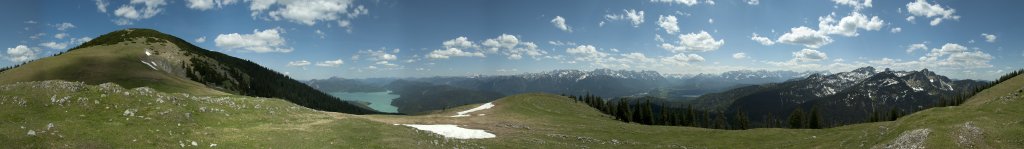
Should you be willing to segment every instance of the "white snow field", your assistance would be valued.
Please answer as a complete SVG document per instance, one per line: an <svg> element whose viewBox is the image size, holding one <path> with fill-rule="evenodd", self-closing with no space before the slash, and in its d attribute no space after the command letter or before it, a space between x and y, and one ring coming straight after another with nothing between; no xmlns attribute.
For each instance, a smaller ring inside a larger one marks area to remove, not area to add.
<svg viewBox="0 0 1024 149"><path fill-rule="evenodd" d="M462 128L455 125L447 124L429 125L407 124L403 124L403 125L415 128L421 130L428 131L434 133L439 134L447 138L464 139L476 139L493 138L497 136L487 132L483 130Z"/></svg>
<svg viewBox="0 0 1024 149"><path fill-rule="evenodd" d="M449 117L462 117L471 116L467 114L469 113L487 109L494 107L494 104L493 104L489 102L474 108L456 113L458 114Z"/></svg>

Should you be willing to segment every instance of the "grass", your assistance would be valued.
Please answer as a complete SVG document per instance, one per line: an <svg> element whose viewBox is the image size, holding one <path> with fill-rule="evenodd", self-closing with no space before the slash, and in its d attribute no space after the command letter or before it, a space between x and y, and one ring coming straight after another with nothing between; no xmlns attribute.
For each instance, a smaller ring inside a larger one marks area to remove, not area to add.
<svg viewBox="0 0 1024 149"><path fill-rule="evenodd" d="M205 85L179 77L174 76L170 73L154 70L142 63L139 59L144 56L144 49L173 48L166 46L159 46L152 44L117 44L115 45L94 46L70 51L59 56L43 58L27 64L0 73L0 84L31 81L58 80L80 81L94 85L108 82L112 82L130 88L146 86L162 91L176 93L186 93L206 95L228 95L219 91L206 89Z"/></svg>
<svg viewBox="0 0 1024 149"><path fill-rule="evenodd" d="M687 127L639 125L619 122L585 105L560 96L548 94L523 94L506 97L493 102L496 106L490 109L475 112L469 117L451 118L456 112L479 106L472 105L412 116L384 115L352 115L314 111L279 100L228 95L206 96L197 97L185 94L149 93L142 89L111 90L109 86L81 85L83 89L54 89L55 84L76 84L56 81L11 84L0 87L0 133L0 144L17 147L40 148L178 147L182 144L189 145L194 141L204 148L214 142L218 147L241 148L494 148L802 148L883 148L890 145L913 145L913 139L902 143L893 143L902 138L924 138L920 144L928 148L1024 148L1024 99L1021 94L1024 84L1024 76L1018 76L981 92L961 106L934 108L912 114L895 121L859 124L826 129L793 129L763 128L747 130L719 130ZM465 140L446 139L431 133L393 124L456 124L464 128L481 129L496 134L498 138ZM70 97L71 101L63 105L56 105L50 100L55 94L57 98ZM123 116L125 109L138 109L135 117ZM912 135L909 131L928 129L929 135ZM47 123L55 123L56 129L45 131ZM29 129L39 132L36 136L25 135ZM82 102L77 98L88 98Z"/></svg>

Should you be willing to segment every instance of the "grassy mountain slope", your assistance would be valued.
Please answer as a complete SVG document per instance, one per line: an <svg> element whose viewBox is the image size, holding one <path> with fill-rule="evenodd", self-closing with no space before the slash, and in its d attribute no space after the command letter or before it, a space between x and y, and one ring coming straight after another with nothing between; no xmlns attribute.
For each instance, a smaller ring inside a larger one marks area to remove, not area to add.
<svg viewBox="0 0 1024 149"><path fill-rule="evenodd" d="M316 90L300 82L247 60L236 58L222 53L206 50L193 45L182 39L150 29L124 29L105 34L56 56L41 59L0 73L0 84L28 81L59 80L80 81L90 84L97 84L111 82L128 87L148 86L164 92L190 93L200 95L223 95L227 93L249 96L279 98L307 107L320 110L360 114L379 113L360 104L342 101L325 93Z"/></svg>
<svg viewBox="0 0 1024 149"><path fill-rule="evenodd" d="M201 97L153 92L144 89L118 90L114 87L79 85L72 83L46 82L22 83L0 86L0 114L0 144L28 147L60 147L66 144L74 147L139 146L175 147L183 144L187 146L193 141L204 147L214 143L221 147L253 148L309 146L331 146L383 148L475 148L479 147L498 148L718 148L897 148L917 145L932 148L1024 148L1024 97L1021 92L1024 87L1024 76L1018 76L983 91L961 106L929 109L906 116L894 121L851 125L827 129L802 130L786 129L717 130L687 127L655 126L620 123L585 105L560 96L548 94L518 94L494 101L495 107L472 113L470 117L452 118L456 112L476 107L476 105L465 106L418 116L366 115L360 116L312 111L277 100L232 96ZM393 124L457 124L461 127L486 130L498 136L491 139L461 140L445 139L427 132ZM137 109L132 116L125 116L126 110ZM30 136L25 133L34 129L38 135ZM47 131L48 123L53 123L55 127Z"/></svg>

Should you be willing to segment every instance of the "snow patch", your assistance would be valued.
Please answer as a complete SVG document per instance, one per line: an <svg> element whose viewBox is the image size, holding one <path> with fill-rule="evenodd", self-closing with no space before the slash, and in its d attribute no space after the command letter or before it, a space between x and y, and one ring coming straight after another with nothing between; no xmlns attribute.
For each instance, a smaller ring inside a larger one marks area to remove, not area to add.
<svg viewBox="0 0 1024 149"><path fill-rule="evenodd" d="M447 138L464 139L477 139L492 138L496 137L495 135L487 132L483 130L462 128L455 125L448 124L430 125L408 124L403 124L403 125L421 130L427 131L441 135Z"/></svg>
<svg viewBox="0 0 1024 149"><path fill-rule="evenodd" d="M145 51L146 56L151 56L152 55L148 49Z"/></svg>
<svg viewBox="0 0 1024 149"><path fill-rule="evenodd" d="M458 114L449 117L464 117L471 116L467 114L469 113L487 109L494 107L495 106L491 103L489 102L474 108L456 113Z"/></svg>
<svg viewBox="0 0 1024 149"><path fill-rule="evenodd" d="M156 63L155 62L151 64L152 63L140 60L140 63L141 61L144 65L145 64L154 70L158 70L159 69L155 68Z"/></svg>

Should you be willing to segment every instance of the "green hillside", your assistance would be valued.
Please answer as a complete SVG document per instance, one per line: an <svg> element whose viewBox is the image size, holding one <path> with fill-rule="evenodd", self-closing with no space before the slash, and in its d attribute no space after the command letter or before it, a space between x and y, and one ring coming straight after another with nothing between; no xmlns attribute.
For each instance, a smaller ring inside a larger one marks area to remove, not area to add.
<svg viewBox="0 0 1024 149"><path fill-rule="evenodd" d="M472 105L416 116L378 115L353 115L314 111L279 100L228 95L224 96L200 96L156 92L146 88L124 89L111 84L93 85L56 81L17 83L0 86L0 124L0 144L30 148L47 148L168 147L191 146L192 140L204 148L216 143L218 147L241 148L292 148L296 147L373 148L584 148L857 148L910 148L917 146L932 148L1024 148L1024 99L1021 94L1024 84L1024 77L1017 76L980 93L961 106L929 109L903 117L895 121L852 125L826 129L782 129L718 130L688 127L654 126L621 123L586 106L561 96L546 94L523 94L506 97L493 102L495 107L471 113L469 117L449 117L457 112L476 107ZM496 138L463 140L446 138L427 132L396 124L456 124L463 128L480 129L495 134ZM31 129L36 135L27 135Z"/></svg>
<svg viewBox="0 0 1024 149"><path fill-rule="evenodd" d="M110 32L60 54L44 58L7 70L0 72L0 84L8 84L16 82L54 80L79 81L89 84L97 84L111 82L130 88L146 86L160 91L174 93L188 93L198 95L225 95L230 94L283 99L313 109L328 111L358 114L380 113L361 104L343 101L306 85L287 76L247 60L237 58L221 53L204 49L191 44L184 40L155 30L133 28Z"/></svg>

